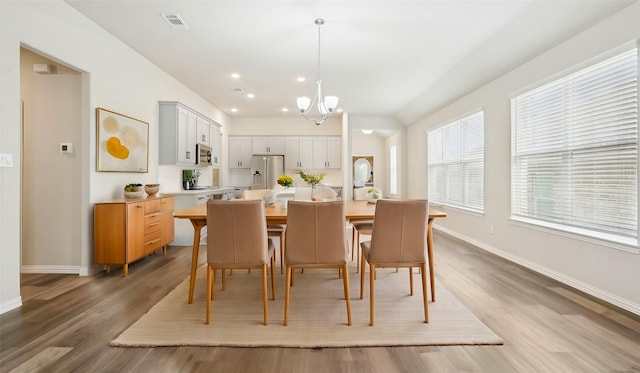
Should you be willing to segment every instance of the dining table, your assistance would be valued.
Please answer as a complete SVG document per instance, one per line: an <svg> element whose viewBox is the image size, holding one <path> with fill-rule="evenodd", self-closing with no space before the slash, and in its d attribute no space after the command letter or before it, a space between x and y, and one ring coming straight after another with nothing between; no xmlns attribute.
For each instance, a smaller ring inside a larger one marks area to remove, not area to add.
<svg viewBox="0 0 640 373"><path fill-rule="evenodd" d="M207 204L203 203L195 206L174 212L174 218L189 219L194 229L194 233L188 303L192 304L195 286L195 282L198 260L202 228L206 226L207 222ZM446 212L430 206L429 211L427 234L427 250L430 279L430 285L432 302L436 301L435 292L435 280L433 250L433 238L432 227L433 221L437 218L444 218L447 216ZM365 200L344 200L345 219L347 222L355 220L374 219L375 213L375 203L370 203ZM287 220L287 209L280 206L280 201L276 201L274 204L265 206L266 224L286 224Z"/></svg>

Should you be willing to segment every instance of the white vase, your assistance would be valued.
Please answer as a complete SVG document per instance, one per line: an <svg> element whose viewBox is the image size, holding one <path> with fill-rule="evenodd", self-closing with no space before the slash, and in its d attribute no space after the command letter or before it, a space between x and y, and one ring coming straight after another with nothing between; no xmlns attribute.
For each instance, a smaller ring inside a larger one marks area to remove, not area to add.
<svg viewBox="0 0 640 373"><path fill-rule="evenodd" d="M272 190L268 189L270 190L266 190L263 195L263 201L264 201L266 205L273 205L275 201L275 194Z"/></svg>
<svg viewBox="0 0 640 373"><path fill-rule="evenodd" d="M288 199L284 198L280 200L281 204L281 208L286 209L288 205Z"/></svg>

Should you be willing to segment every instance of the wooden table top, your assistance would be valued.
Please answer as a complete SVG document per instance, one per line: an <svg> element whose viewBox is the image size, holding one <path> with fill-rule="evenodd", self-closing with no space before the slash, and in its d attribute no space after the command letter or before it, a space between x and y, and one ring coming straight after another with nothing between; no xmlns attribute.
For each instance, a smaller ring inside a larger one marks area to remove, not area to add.
<svg viewBox="0 0 640 373"><path fill-rule="evenodd" d="M375 212L375 204L371 204L363 200L345 200L345 214L346 220L373 219ZM203 203L196 206L174 212L174 218L193 219L206 219L207 214L206 203ZM266 206L265 211L268 222L286 222L287 214L287 209L281 208L279 200L273 205ZM448 215L443 211L430 207L429 210L429 219L439 218L443 218Z"/></svg>

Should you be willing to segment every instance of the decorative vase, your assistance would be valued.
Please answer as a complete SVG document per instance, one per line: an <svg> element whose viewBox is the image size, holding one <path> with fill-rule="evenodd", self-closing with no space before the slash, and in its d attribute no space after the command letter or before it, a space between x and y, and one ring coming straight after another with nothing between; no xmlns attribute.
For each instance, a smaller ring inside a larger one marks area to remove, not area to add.
<svg viewBox="0 0 640 373"><path fill-rule="evenodd" d="M272 190L268 189L270 190L266 190L263 195L263 200L266 206L267 205L273 205L275 201L275 194Z"/></svg>
<svg viewBox="0 0 640 373"><path fill-rule="evenodd" d="M281 204L281 208L286 209L288 205L288 199L286 198L284 198L280 200Z"/></svg>

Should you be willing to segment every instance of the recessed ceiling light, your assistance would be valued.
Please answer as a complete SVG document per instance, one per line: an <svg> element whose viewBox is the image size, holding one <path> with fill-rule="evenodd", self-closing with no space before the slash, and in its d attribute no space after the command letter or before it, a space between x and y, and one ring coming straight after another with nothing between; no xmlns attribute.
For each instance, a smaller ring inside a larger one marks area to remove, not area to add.
<svg viewBox="0 0 640 373"><path fill-rule="evenodd" d="M288 108L284 107L280 110L282 110L282 112L287 112L290 110Z"/></svg>
<svg viewBox="0 0 640 373"><path fill-rule="evenodd" d="M237 113L238 109L234 107L235 108L231 108L231 111L235 113L236 111Z"/></svg>
<svg viewBox="0 0 640 373"><path fill-rule="evenodd" d="M362 130L361 130L363 134L368 135L373 133L373 130L368 129L364 129Z"/></svg>
<svg viewBox="0 0 640 373"><path fill-rule="evenodd" d="M305 77L301 76L297 78L297 81L299 82L303 82L307 79Z"/></svg>
<svg viewBox="0 0 640 373"><path fill-rule="evenodd" d="M230 75L232 77L230 78L237 79L241 76L237 73L233 73Z"/></svg>
<svg viewBox="0 0 640 373"><path fill-rule="evenodd" d="M247 97L251 99L255 97L256 96L252 93L248 93L247 96Z"/></svg>

